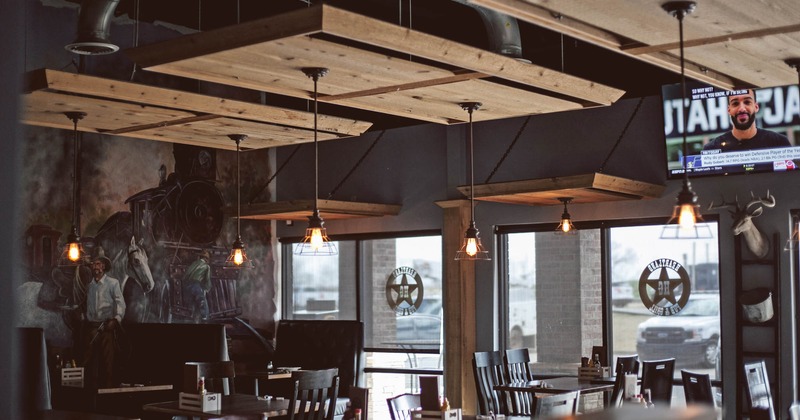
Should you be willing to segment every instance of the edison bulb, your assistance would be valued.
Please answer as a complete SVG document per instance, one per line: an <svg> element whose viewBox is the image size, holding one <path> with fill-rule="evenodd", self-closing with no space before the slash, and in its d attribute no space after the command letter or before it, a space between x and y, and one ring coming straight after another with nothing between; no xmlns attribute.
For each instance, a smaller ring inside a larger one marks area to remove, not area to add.
<svg viewBox="0 0 800 420"><path fill-rule="evenodd" d="M69 244L68 252L68 256L69 260L74 262L79 260L80 256L80 253L79 244L74 242Z"/></svg>
<svg viewBox="0 0 800 420"><path fill-rule="evenodd" d="M683 204L680 208L678 223L681 229L691 229L694 227L696 220L695 221L694 206L691 204Z"/></svg>
<svg viewBox="0 0 800 420"><path fill-rule="evenodd" d="M475 238L468 238L467 241L465 249L466 254L470 256L471 257L476 255L478 251L477 239Z"/></svg>
<svg viewBox="0 0 800 420"><path fill-rule="evenodd" d="M317 251L323 247L323 241L322 232L320 228L312 228L310 241L310 245L312 250Z"/></svg>
<svg viewBox="0 0 800 420"><path fill-rule="evenodd" d="M233 262L237 265L242 265L244 261L244 258L242 249L234 249Z"/></svg>
<svg viewBox="0 0 800 420"><path fill-rule="evenodd" d="M568 219L563 219L561 223L561 229L564 233L568 233L571 230L570 225L570 220Z"/></svg>

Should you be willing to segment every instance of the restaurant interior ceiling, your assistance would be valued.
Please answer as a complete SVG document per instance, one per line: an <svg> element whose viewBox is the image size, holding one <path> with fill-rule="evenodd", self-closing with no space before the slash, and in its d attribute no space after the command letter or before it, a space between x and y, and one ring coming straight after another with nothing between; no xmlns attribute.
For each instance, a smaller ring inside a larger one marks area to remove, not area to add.
<svg viewBox="0 0 800 420"><path fill-rule="evenodd" d="M269 0L119 0L113 13L146 22L169 24L185 34L169 40L149 40L132 49L123 45L124 53L144 70L174 76L262 92L257 115L268 115L279 109L309 111L309 81L295 67L323 65L321 56L336 59L332 74L320 81L320 114L330 119L330 131L321 140L428 122L447 124L466 122L457 103L486 97L483 112L475 116L477 121L609 105L620 99L660 95L662 85L680 82L677 20L662 9L663 0L608 0L593 2L546 0ZM686 77L722 87L761 87L797 83L798 73L786 60L800 57L800 1L779 0L758 4L745 0L726 2L700 2L696 11L685 18ZM196 98L203 109L188 109L189 115L173 115L179 129L187 122L188 132L168 131L156 122L142 126L156 134L150 139L161 140L183 135L187 144L198 143L198 131L203 123L212 135L231 129L236 116L215 111L214 98ZM659 197L664 187L623 179L607 179L591 173L571 187L592 192L599 185L609 185L612 198ZM491 186L485 196L537 205L543 194L562 194L564 186L549 186L535 180L533 192L530 185ZM303 123L286 139L286 144L302 142L302 130L308 130L309 114L305 114ZM48 78L64 76L47 71L40 93L54 93ZM604 194L586 197L586 202L610 199ZM280 121L256 121L263 125L282 127ZM102 93L117 101L118 89ZM132 130L117 128L118 133L129 136ZM257 147L271 147L277 144L264 141ZM243 126L255 134L260 128ZM271 59L266 66L258 57ZM93 100L98 93L94 91L87 94ZM155 92L165 97L172 92Z"/></svg>
<svg viewBox="0 0 800 420"><path fill-rule="evenodd" d="M519 29L517 57L538 66L621 91L623 95L619 99L660 95L662 85L679 82L678 37L676 20L661 9L662 0L585 2L541 0L329 0L324 2L308 0L171 0L168 6L157 0L120 0L113 13L148 22L165 23L183 29L186 33L208 31L294 11L322 3L480 49L491 50L499 31L487 28L486 23L494 24L485 12L504 14L517 20ZM797 72L785 63L786 59L800 57L800 4L794 0L778 0L761 5L743 0L723 3L702 2L685 20L687 77L725 87L766 86L797 83ZM322 99L319 113L372 123L371 131L424 123L420 119L362 108L327 103ZM279 94L262 95L263 105L308 111L308 99ZM406 56L407 61L425 61L417 57ZM82 0L67 0L78 4Z"/></svg>

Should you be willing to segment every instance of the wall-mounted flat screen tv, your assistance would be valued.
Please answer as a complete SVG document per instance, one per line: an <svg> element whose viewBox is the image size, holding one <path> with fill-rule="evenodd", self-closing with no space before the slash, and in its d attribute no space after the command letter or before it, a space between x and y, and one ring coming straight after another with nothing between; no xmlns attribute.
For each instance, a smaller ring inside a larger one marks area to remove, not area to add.
<svg viewBox="0 0 800 420"><path fill-rule="evenodd" d="M662 86L662 93L668 174L671 179L681 177L684 171L684 161L689 177L743 173L787 171L800 169L800 90L796 84L769 88L726 90L694 82L687 82L686 93L688 112L687 125L683 121L680 84ZM685 125L687 129L687 151L685 157L683 150L683 130Z"/></svg>

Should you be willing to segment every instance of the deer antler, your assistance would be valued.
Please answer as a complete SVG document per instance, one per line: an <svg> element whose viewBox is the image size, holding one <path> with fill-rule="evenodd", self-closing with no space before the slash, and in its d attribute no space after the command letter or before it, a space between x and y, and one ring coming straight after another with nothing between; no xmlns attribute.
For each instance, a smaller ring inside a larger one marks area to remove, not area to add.
<svg viewBox="0 0 800 420"><path fill-rule="evenodd" d="M770 194L768 189L765 198L756 198L751 190L751 201L744 208L748 208L755 204L760 204L766 207L771 208L775 206L776 202L775 197Z"/></svg>
<svg viewBox="0 0 800 420"><path fill-rule="evenodd" d="M722 208L732 207L738 210L740 209L738 200L738 196L735 197L735 201L731 202L726 202L724 198L724 196L722 196L722 203L718 205L715 205L713 201L709 204L708 209L709 210L717 209Z"/></svg>

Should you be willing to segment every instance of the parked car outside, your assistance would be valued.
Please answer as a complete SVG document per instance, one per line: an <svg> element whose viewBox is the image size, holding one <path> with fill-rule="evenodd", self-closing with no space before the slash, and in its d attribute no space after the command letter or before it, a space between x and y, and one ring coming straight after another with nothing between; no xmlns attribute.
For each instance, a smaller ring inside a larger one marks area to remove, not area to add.
<svg viewBox="0 0 800 420"><path fill-rule="evenodd" d="M396 336L398 342L417 342L426 343L439 342L441 336L442 314L442 302L441 297L437 296L424 298L418 310L412 314L408 315L397 315L396 320L397 335Z"/></svg>
<svg viewBox="0 0 800 420"><path fill-rule="evenodd" d="M654 316L639 324L637 331L637 350L640 360L653 360L674 357L677 364L696 367L714 368L717 364L719 356L720 332L719 303L719 297L718 293L702 294L696 294L691 296L686 306L678 314L671 316Z"/></svg>
<svg viewBox="0 0 800 420"><path fill-rule="evenodd" d="M625 307L634 300L633 289L629 281L616 281L612 283L611 298L613 307Z"/></svg>

